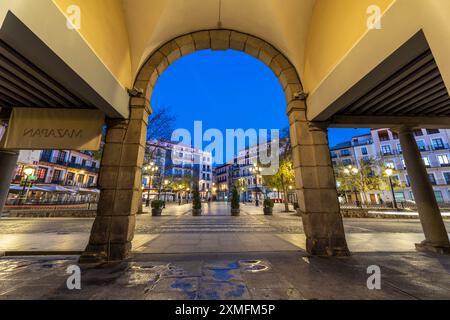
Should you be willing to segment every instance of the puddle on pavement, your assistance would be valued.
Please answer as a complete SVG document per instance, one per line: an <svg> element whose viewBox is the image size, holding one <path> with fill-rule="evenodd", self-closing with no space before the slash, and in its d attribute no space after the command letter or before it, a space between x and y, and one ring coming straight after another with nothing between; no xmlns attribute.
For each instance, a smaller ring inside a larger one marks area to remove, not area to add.
<svg viewBox="0 0 450 320"><path fill-rule="evenodd" d="M270 267L269 263L261 261L262 260L243 260L238 263L242 266L242 270L245 272L249 272L254 273L267 271L271 268Z"/></svg>
<svg viewBox="0 0 450 320"><path fill-rule="evenodd" d="M241 275L243 273L255 273L268 271L271 268L268 262L261 260L241 260L228 262L224 261L216 263L203 265L201 269L201 276L195 275L196 276L188 275L182 267L170 264L159 270L159 278L150 282L145 289L145 293L150 300L153 295L160 297L162 293L170 297L170 293L175 291L182 294L185 299L209 299L213 300L224 299L240 299L249 297L249 292Z"/></svg>

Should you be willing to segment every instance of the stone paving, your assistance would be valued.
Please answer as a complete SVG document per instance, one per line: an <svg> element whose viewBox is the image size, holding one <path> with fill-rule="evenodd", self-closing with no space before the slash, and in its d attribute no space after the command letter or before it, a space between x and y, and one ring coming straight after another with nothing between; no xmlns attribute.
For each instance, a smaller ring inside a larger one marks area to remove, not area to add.
<svg viewBox="0 0 450 320"><path fill-rule="evenodd" d="M190 255L158 255L134 254L132 260L104 268L96 266L83 266L81 277L81 290L69 290L66 285L67 277L66 269L69 265L76 264L76 257L36 257L4 258L0 260L0 299L134 299L167 300L177 299L188 300L221 299L231 300L242 299L450 299L450 263L448 258L417 253L356 254L348 259L309 257L301 253L290 252L288 253L204 254ZM367 267L374 264L380 266L382 274L381 290L369 290L366 285L367 277Z"/></svg>
<svg viewBox="0 0 450 320"><path fill-rule="evenodd" d="M419 221L367 219L345 219L345 224L349 246L354 255L348 258L327 258L309 257L304 250L304 237L301 226L301 219L291 213L283 213L280 205L276 208L274 216L262 216L260 207L242 206L241 217L230 217L226 204L204 205L204 217L191 217L187 206L176 206L166 209L165 216L154 218L149 215L139 215L133 247L133 257L126 262L105 266L82 266L82 290L71 291L66 288L67 266L77 264L78 255L32 256L7 256L0 259L0 299L234 299L450 299L450 257L419 253L414 250L414 243L423 240ZM0 220L0 251L33 249L55 251L84 249L93 219L4 219ZM382 273L382 290L369 290L366 285L369 265L379 265Z"/></svg>

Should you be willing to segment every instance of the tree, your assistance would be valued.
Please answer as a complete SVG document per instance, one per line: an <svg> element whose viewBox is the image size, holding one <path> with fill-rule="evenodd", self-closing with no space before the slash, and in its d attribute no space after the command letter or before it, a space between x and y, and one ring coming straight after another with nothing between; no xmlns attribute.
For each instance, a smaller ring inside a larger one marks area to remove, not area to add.
<svg viewBox="0 0 450 320"><path fill-rule="evenodd" d="M231 204L231 208L234 209L238 209L240 208L239 199L239 193L236 187L234 187L232 193Z"/></svg>
<svg viewBox="0 0 450 320"><path fill-rule="evenodd" d="M172 113L169 107L165 106L162 106L154 109L152 114L149 119L148 125L147 138L148 141L159 140L170 140L174 129L174 125L176 118Z"/></svg>
<svg viewBox="0 0 450 320"><path fill-rule="evenodd" d="M358 167L348 166L340 166L335 169L336 178L338 187L338 191L345 193L355 191L361 193L362 204L366 204L367 202L366 196L367 192L375 190L381 190L386 188L386 181L383 179L382 174L376 174L384 171L376 160L372 159L360 160L358 163Z"/></svg>
<svg viewBox="0 0 450 320"><path fill-rule="evenodd" d="M293 168L293 164L289 156L281 157L279 167L277 171L273 175L269 175L263 176L264 184L271 188L276 188L283 191L284 197L285 211L289 213L288 191L288 187L295 183L295 173Z"/></svg>
<svg viewBox="0 0 450 320"><path fill-rule="evenodd" d="M193 192L193 209L199 210L200 208L201 210L201 205L200 194L198 188L195 188Z"/></svg>

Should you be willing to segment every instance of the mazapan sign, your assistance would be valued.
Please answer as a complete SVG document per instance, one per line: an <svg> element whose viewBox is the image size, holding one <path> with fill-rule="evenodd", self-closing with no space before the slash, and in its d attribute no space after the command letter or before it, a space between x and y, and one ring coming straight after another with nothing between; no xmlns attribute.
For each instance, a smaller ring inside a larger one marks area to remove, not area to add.
<svg viewBox="0 0 450 320"><path fill-rule="evenodd" d="M65 109L16 108L14 108L11 115L7 132L1 144L6 149L35 149L33 150L45 149L98 150L100 146L102 130L105 119L104 115L101 111L95 110Z"/></svg>

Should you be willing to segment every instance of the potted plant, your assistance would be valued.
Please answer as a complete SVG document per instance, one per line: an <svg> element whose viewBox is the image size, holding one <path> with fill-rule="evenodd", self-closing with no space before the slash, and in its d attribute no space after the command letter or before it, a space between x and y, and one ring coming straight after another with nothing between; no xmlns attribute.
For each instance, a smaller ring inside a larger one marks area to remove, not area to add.
<svg viewBox="0 0 450 320"><path fill-rule="evenodd" d="M264 215L271 215L273 214L273 210L274 204L273 200L269 198L266 198L264 201L263 205L264 207Z"/></svg>
<svg viewBox="0 0 450 320"><path fill-rule="evenodd" d="M165 203L164 201L160 200L153 200L151 203L152 212L152 216L161 216L163 207L164 207Z"/></svg>
<svg viewBox="0 0 450 320"><path fill-rule="evenodd" d="M234 188L232 192L231 205L231 212L232 216L239 216L240 212L239 194L236 188Z"/></svg>
<svg viewBox="0 0 450 320"><path fill-rule="evenodd" d="M193 216L201 216L202 212L202 209L200 195L198 190L196 188L193 192L193 206L192 208Z"/></svg>

